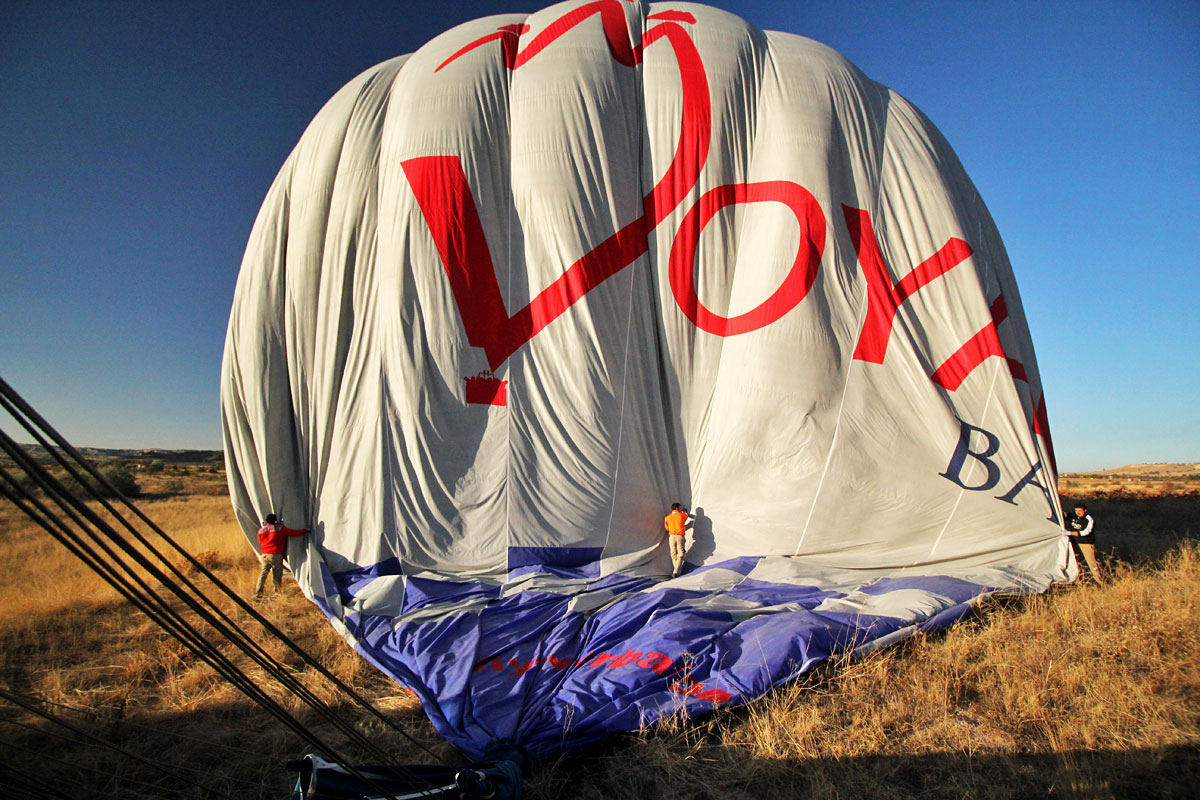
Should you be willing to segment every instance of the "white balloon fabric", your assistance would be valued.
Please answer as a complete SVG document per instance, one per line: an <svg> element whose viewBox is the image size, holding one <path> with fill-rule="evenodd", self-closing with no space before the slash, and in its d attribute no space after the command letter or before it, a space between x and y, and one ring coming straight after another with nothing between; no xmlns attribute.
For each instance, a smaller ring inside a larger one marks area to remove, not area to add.
<svg viewBox="0 0 1200 800"><path fill-rule="evenodd" d="M674 713L751 700L838 650L867 649L956 619L989 592L1034 592L1075 575L1064 537L1042 388L1010 264L990 216L947 142L917 109L823 45L795 35L760 31L733 15L697 4L592 1L469 22L354 79L319 112L274 181L249 239L231 313L221 382L228 480L239 521L250 539L269 511L314 534L290 545L288 560L302 587L362 655L417 692L436 727L469 755L504 740L544 756ZM692 508L685 573L674 580L662 519L674 501Z"/></svg>

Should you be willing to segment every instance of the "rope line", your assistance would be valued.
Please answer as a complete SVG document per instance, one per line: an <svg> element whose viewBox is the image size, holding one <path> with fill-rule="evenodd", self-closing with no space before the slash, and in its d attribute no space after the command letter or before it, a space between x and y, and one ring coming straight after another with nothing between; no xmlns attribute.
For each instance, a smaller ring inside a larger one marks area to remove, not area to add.
<svg viewBox="0 0 1200 800"><path fill-rule="evenodd" d="M213 668L219 674L299 736L329 754L331 759L345 767L345 759L338 751L313 734L256 684L240 669L167 606L127 565L122 565L145 590L144 595L124 577L119 574L35 498L30 498L42 513L30 513L29 508L4 485L0 485L0 491L98 574L118 592ZM10 438L0 430L0 445L11 457ZM0 468L0 475L10 484L17 483L7 470ZM73 518L78 519L70 509L63 509ZM45 485L46 490L54 491L53 485ZM31 472L35 480L44 477ZM102 541L100 547L108 549Z"/></svg>
<svg viewBox="0 0 1200 800"><path fill-rule="evenodd" d="M0 377L0 402L76 480L90 489L87 483L34 428L40 428L65 452L114 495L129 510L217 589L312 668L316 670L356 704L439 763L441 759L431 750L384 715L367 700L300 647L295 642L176 542L120 492ZM190 589L206 602L214 612L240 632L240 628L201 592L132 525L126 520L98 492L92 492L110 514L120 521L141 544L152 552ZM257 643L245 637L256 648ZM386 761L390 761L386 754L382 754Z"/></svg>
<svg viewBox="0 0 1200 800"><path fill-rule="evenodd" d="M275 661L251 640L246 640L255 647L247 653L289 688L297 692L302 698L306 698L311 694L307 688L300 684L284 671L282 665ZM161 624L164 617L180 624L180 628L190 634L196 632L181 621L179 616L165 616L162 612L170 614L169 607L166 603L137 573L126 566L126 570L134 581L157 602L156 613L151 614ZM99 517L95 515L84 505L78 504L77 509L87 516L92 524L98 526L112 538L120 544L119 535L105 524ZM56 496L64 494L62 487L46 482L43 476L34 474L34 477L48 494L56 495L55 499L62 505L62 500L74 501L74 498ZM141 566L148 571L166 585L165 576L158 572L152 564L127 547L122 548ZM24 459L18 446L14 452L15 443L5 434L0 441L2 446L11 457ZM108 548L101 539L96 542L103 548L108 556L119 562L119 557ZM85 527L84 522L68 508L63 509L71 515L74 522L81 527ZM83 559L94 568L98 560L94 553L89 552L90 557ZM181 597L193 610L199 612L204 619L203 611L199 609L186 597ZM238 644L244 644L239 637L228 637ZM124 590L129 591L128 583L124 583ZM29 475L28 463L23 463ZM179 629L172 628L172 633L177 633ZM48 511L43 511L47 516L51 516ZM66 533L70 534L69 529L64 529ZM212 619L205 619L212 624ZM360 735L354 730L353 735ZM233 622L226 618L222 618L226 621ZM219 626L213 625L220 631ZM77 539L75 544L80 544Z"/></svg>
<svg viewBox="0 0 1200 800"><path fill-rule="evenodd" d="M64 798L66 800L77 800L74 796L67 794L39 778L17 771L4 762L0 760L0 788L4 789L6 798L26 797L32 800L44 800L48 797ZM12 794L13 791L23 791L21 795Z"/></svg>
<svg viewBox="0 0 1200 800"><path fill-rule="evenodd" d="M129 719L107 715L97 710L66 704L48 699L39 695L26 693L25 698L46 706L52 706L76 713L90 716L101 722L153 731L157 735L164 735L205 745L212 748L224 750L234 753L245 753L243 748L226 745L195 736L190 736L173 731L164 730Z"/></svg>
<svg viewBox="0 0 1200 800"><path fill-rule="evenodd" d="M132 581L116 572L112 564L106 562L36 498L26 496L41 513L30 513L30 506L12 492L8 486L0 484L0 491L69 550L82 560L124 597L213 668L217 673L300 737L328 755L332 761L388 798L392 796L355 768L339 750L313 733L268 694L173 609L128 565L113 552L69 505L70 500L79 503L51 476L35 464L25 464L29 457L1 430L0 447L22 467L64 511L78 525L129 575ZM21 486L6 469L0 468L0 475L12 486ZM284 683L291 678L264 665L266 670ZM372 751L381 752L378 748L368 742ZM96 517L102 529L108 526ZM394 765L399 771L406 771L402 766ZM94 516L84 505L83 510ZM110 536L116 532L108 528ZM319 711L323 705L317 700Z"/></svg>
<svg viewBox="0 0 1200 800"><path fill-rule="evenodd" d="M235 747L195 736L190 736L173 731L163 730L151 725L140 723L133 720L102 713L98 710L75 706L54 701L36 694L24 693L25 698L46 706L52 706L68 711L89 716L100 722L152 731L157 735L163 735L204 745L211 748L218 749L240 754L244 753L244 748Z"/></svg>
<svg viewBox="0 0 1200 800"><path fill-rule="evenodd" d="M29 712L101 746L158 770L169 776L201 789L211 795L236 800L232 796L215 790L191 778L184 777L162 763L153 761L87 732L71 723L36 706L26 699L0 687L0 697ZM7 723L29 728L36 731L66 737L56 731L43 731L15 720L1 720ZM183 767L187 770L207 774L205 770Z"/></svg>
<svg viewBox="0 0 1200 800"><path fill-rule="evenodd" d="M173 575L174 581L40 464L4 432L0 430L0 447L37 485L79 531L75 530L6 470L0 467L0 492L122 595L246 695L294 732L323 751L348 772L374 788L379 789L327 743L320 739L270 696L167 602L108 542L120 549L130 560L165 587L190 610L355 744L404 774L406 770L295 678L290 670L264 650L153 545L63 456L64 452L120 501L222 592L352 700L426 753L438 757L333 675L235 593L145 516L13 391L9 385L0 378L0 403L87 492ZM39 426L59 445L56 450L39 431Z"/></svg>
<svg viewBox="0 0 1200 800"><path fill-rule="evenodd" d="M159 798L163 797L166 787L161 784L127 777L120 777L107 770L100 767L80 763L61 758L10 742L4 741L0 745L22 753L31 755L41 760L67 767L77 771L83 771L103 776L114 784L114 789L119 787L123 795L127 796L126 787L120 784L128 784L145 787L155 790L155 794L149 795L143 792L136 792L141 796ZM97 787L87 785L86 790L93 794Z"/></svg>
<svg viewBox="0 0 1200 800"><path fill-rule="evenodd" d="M330 759L359 779L378 789L371 780L354 768L346 757L307 728L277 702L158 596L130 566L121 562L94 532L88 532L140 586L143 593L96 555L92 549L46 509L44 514L30 514L31 518L93 569L123 596L203 660L244 694L274 716L297 735L329 755ZM34 464L34 472L26 472L37 481L51 497L63 490L52 477L37 472L39 468ZM0 446L13 458L24 460L24 453L0 430ZM28 512L26 505L20 502L6 486L0 485L0 492ZM64 512L80 525L84 524L71 508L63 507ZM16 483L15 479L1 467L0 473L10 485ZM45 508L36 498L32 498L39 507ZM64 498L54 497L60 504ZM371 750L379 750L371 744Z"/></svg>

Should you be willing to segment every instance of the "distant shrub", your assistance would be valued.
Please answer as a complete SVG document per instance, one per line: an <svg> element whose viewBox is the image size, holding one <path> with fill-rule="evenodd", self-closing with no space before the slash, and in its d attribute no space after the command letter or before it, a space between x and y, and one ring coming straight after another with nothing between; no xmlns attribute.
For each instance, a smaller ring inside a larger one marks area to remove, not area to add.
<svg viewBox="0 0 1200 800"><path fill-rule="evenodd" d="M163 461L160 459L154 459L147 464L145 468L147 472L162 472L165 466Z"/></svg>
<svg viewBox="0 0 1200 800"><path fill-rule="evenodd" d="M134 497L140 494L140 488L134 476L126 466L119 464L102 466L99 471L106 481L125 497ZM98 492L103 496L112 496L112 492L102 486L97 485Z"/></svg>
<svg viewBox="0 0 1200 800"><path fill-rule="evenodd" d="M88 499L92 496L88 488L69 474L62 470L58 470L53 474L63 486L68 493ZM94 485L95 481L90 481L88 485Z"/></svg>
<svg viewBox="0 0 1200 800"><path fill-rule="evenodd" d="M163 492L171 494L183 494L185 487L183 480L172 480L166 481L163 486Z"/></svg>
<svg viewBox="0 0 1200 800"><path fill-rule="evenodd" d="M99 474L118 492L126 497L137 497L140 493L140 488L132 473L125 466L117 464L110 464L99 467ZM74 494L88 497L94 492L103 498L113 498L116 494L89 474L84 474L88 489L84 488L77 480L67 474L60 477L65 487Z"/></svg>
<svg viewBox="0 0 1200 800"><path fill-rule="evenodd" d="M37 496L40 492L40 486L35 479L23 472L19 471L15 471L14 477L21 488L26 494Z"/></svg>

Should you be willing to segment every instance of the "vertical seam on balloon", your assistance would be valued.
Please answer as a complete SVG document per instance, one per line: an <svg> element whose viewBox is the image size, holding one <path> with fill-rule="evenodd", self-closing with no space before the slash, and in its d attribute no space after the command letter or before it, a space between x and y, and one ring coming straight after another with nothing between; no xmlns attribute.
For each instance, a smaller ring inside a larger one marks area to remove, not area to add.
<svg viewBox="0 0 1200 800"><path fill-rule="evenodd" d="M966 475L962 480L956 500L943 526L930 549L926 560L930 560L939 545L967 490L965 486L973 474L978 459L972 459ZM981 426L986 420L995 392L995 386L1001 367L1007 367L1006 362L997 359L993 371L992 381L989 387L988 396L980 420ZM915 561L909 567L919 562Z"/></svg>
<svg viewBox="0 0 1200 800"><path fill-rule="evenodd" d="M512 234L515 212L515 196L511 195L513 160L513 136L511 111L513 98L512 85L516 75L516 70L508 67L506 63L504 70L507 93L505 106L508 148L507 166L509 173L510 196L507 211L506 240L506 262L505 267L507 272L506 291L507 299L512 297L513 266L512 245ZM505 456L506 454L504 489L505 517L505 550L504 561L505 575L508 569L508 551L513 546L512 537L511 509L512 489L512 444L513 406L507 402L504 408L506 441ZM514 363L521 355L515 351L507 361L505 368L508 374L509 388L515 390L516 386L512 381L514 374ZM513 53L519 52L521 33L517 34L518 41ZM511 400L518 401L517 392L511 391ZM525 15L521 25L526 25L530 15Z"/></svg>
<svg viewBox="0 0 1200 800"><path fill-rule="evenodd" d="M881 98L885 103L884 128L882 132L875 165L877 169L874 179L872 208L873 218L881 225L884 219L880 211L883 193L882 175L885 168L885 156L888 146L888 135L891 106L889 95L885 95L879 85L872 82ZM851 372L854 367L854 359L851 359L847 370L833 436L822 473L803 529L793 555L798 555L811 523L838 439L845 400L851 378ZM854 330L861 331L869 308L869 293L864 290ZM859 259L856 248L855 257L855 275L859 274ZM837 250L835 233L833 250ZM864 273L863 278L865 284L866 278Z"/></svg>
<svg viewBox="0 0 1200 800"><path fill-rule="evenodd" d="M330 214L332 214L339 175L346 175L340 168L346 155L347 142L351 137L350 131L355 122L355 114L363 107L364 97L369 98L373 86L377 83L382 83L386 68L376 67L360 86L348 116L338 156L338 168L330 195ZM340 332L347 320L341 319L340 308L337 323L339 344L334 359L337 369L333 370L333 383L325 404L332 417L340 406L350 348L342 346ZM334 426L329 425L321 437L318 470L322 476L326 472L333 448ZM377 173L382 144L382 124L390 98L390 86L383 93L382 107L377 130L373 130L370 135L374 140L374 156ZM342 257L342 298L345 303L347 282L346 268L350 266L349 258ZM349 283L351 296L353 295L354 277L360 270L359 257L355 253ZM309 500L312 496L311 488L306 494L306 518L310 527L315 521L310 517L315 510ZM356 224L352 234L356 249L359 244L359 228ZM390 80L392 84L399 73L399 68L392 73ZM326 242L331 225L326 225ZM368 186L365 193L369 195L372 187ZM354 333L351 328L348 337L353 338ZM322 254L322 274L324 271L324 258ZM377 193L378 185L377 180L373 185ZM368 110L363 112L365 117L370 115ZM373 127L366 123L363 128Z"/></svg>
<svg viewBox="0 0 1200 800"><path fill-rule="evenodd" d="M618 435L615 458L609 519L604 543L600 556L601 563L607 551L611 536L617 496L621 451L623 440L623 427L627 390L629 354L632 324L632 307L636 284L636 261L629 266L629 296L627 306L627 317L626 338L622 376L622 386L621 407L618 422ZM643 87L641 102L637 105L645 116L644 86L639 78L643 74L640 63L633 66L636 71L634 84ZM639 127L638 179L640 184L642 159L644 152L644 144L639 129L645 125ZM646 17L642 16L642 38L644 38ZM639 184L639 197L645 197ZM632 30L626 19L627 32ZM646 257L649 262L649 250L647 246ZM645 235L649 236L648 230Z"/></svg>
<svg viewBox="0 0 1200 800"><path fill-rule="evenodd" d="M721 334L716 370L708 400L704 426L707 429L711 427L724 359L725 345L731 337ZM734 264L733 274L729 280L728 290L725 294L725 313L730 314L730 304L737 275L741 240L741 231L746 226L737 224L738 210L734 208L734 222L730 224L733 242ZM753 116L757 133L757 117L762 106L762 94L765 81L765 61L764 66L755 76L753 113L748 113L746 121L748 128ZM738 183L749 185L752 163L758 150L753 137L747 137L750 143L744 156L742 174ZM703 496L703 485L704 471L703 466L698 464L696 470L689 462L688 473L693 483L697 495ZM707 193L699 189L699 171L696 184L691 190L696 194L696 201L690 206L698 211L701 207L702 201ZM696 255L701 251L700 238L706 223L700 221L696 235ZM702 460L708 455L708 447L701 447L699 456ZM772 57L769 42L766 46L768 60ZM695 260L687 268L692 271L696 270ZM688 502L695 504L695 500L688 491ZM695 337L704 335L697 326ZM754 43L751 38L749 48L753 51ZM686 214L680 226L688 219ZM698 296L699 288L697 280L696 287ZM707 433L702 439L707 441Z"/></svg>
<svg viewBox="0 0 1200 800"><path fill-rule="evenodd" d="M610 515L604 544L600 558L603 560L611 535L617 497L619 479L621 450L623 442L623 426L627 391L629 355L631 336L632 306L635 286L634 271L630 269L630 288L627 306L627 316L626 339L622 373L622 387L620 413L618 421L616 450L614 456L615 460L612 483L612 490L610 506Z"/></svg>
<svg viewBox="0 0 1200 800"><path fill-rule="evenodd" d="M380 454L383 460L381 473L382 485L380 495L380 518L381 526L389 515L393 520L396 554L399 560L401 574L404 574L403 545L394 508L390 516L385 507L387 503L394 502L394 477L389 442L391 437L384 432L383 426L387 426L392 418L385 407L385 396L389 386L384 362L381 357L378 363L380 375L380 392L377 400L380 406L381 428L379 432L383 441L380 442Z"/></svg>
<svg viewBox="0 0 1200 800"><path fill-rule="evenodd" d="M799 554L817 506L839 437L845 402L856 359L851 358L847 366L834 430L825 462L805 523L793 552L794 556ZM882 176L883 152L887 146L887 127L886 118L876 165L879 171L874 180L874 201L875 219L882 222L878 209L882 194ZM866 287L866 277L863 273L864 289L853 331L862 331L869 307L869 293ZM831 226L831 246L828 252L833 253L835 264L842 249L837 242L837 226ZM860 274L858 249L855 248L854 273L856 277ZM834 101L830 98L831 106Z"/></svg>
<svg viewBox="0 0 1200 800"><path fill-rule="evenodd" d="M838 443L845 402L851 377L851 372L854 368L855 360L851 359L848 364L834 429L826 459L806 521L795 549L792 555L798 555L811 523L835 450ZM865 316L865 305L862 310Z"/></svg>
<svg viewBox="0 0 1200 800"><path fill-rule="evenodd" d="M650 282L649 304L653 315L656 369L661 384L657 395L662 411L662 425L665 432L669 467L658 486L670 485L672 495L680 495L677 444L686 450L686 445L677 441L672 429L672 419L682 419L682 399L677 410L672 409L672 396L669 388L664 392L661 387L668 384L665 377L671 369L672 359L666 328L666 312L662 300L662 280L659 274L658 253L661 248L656 237L653 253L650 247L650 237L654 229L646 225L648 276ZM641 119L638 130L639 139L638 166L639 195L643 198L643 219L646 219L645 198L651 194L654 186L653 152L648 152L651 134L648 121L645 81L645 63L644 42L647 32L648 16L643 13L641 21L640 53L636 83L640 96ZM680 439L685 439L681 426ZM644 180L646 175L651 176L649 181Z"/></svg>

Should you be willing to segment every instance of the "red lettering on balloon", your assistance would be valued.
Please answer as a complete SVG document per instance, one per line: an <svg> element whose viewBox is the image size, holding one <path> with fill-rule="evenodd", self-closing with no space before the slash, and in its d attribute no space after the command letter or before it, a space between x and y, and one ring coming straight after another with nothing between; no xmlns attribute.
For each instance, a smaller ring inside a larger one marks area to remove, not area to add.
<svg viewBox="0 0 1200 800"><path fill-rule="evenodd" d="M650 670L659 675L666 673L674 663L673 659L665 654L654 652L644 654L638 651L630 649L620 656L610 653L589 654L577 660L550 655L531 659L524 661L518 658L503 660L496 655L476 661L473 672L485 672L490 668L492 672L515 677L519 677L534 669L549 668L560 671L570 667L604 667L608 669L615 669L633 666ZM703 687L698 685L695 691L700 691Z"/></svg>
<svg viewBox="0 0 1200 800"><path fill-rule="evenodd" d="M868 307L853 358L879 364L883 363L896 315L901 304L934 279L944 274L972 255L973 249L962 239L952 238L932 256L921 263L901 279L893 283L883 259L868 211L843 205L844 217L867 283L868 291Z"/></svg>
<svg viewBox="0 0 1200 800"><path fill-rule="evenodd" d="M645 48L664 38L670 43L678 64L682 91L681 129L671 165L643 200L643 212L577 260L523 308L510 315L503 300L475 201L458 156L425 156L401 163L427 222L461 316L469 345L482 348L492 370L590 291L649 251L647 235L694 190L711 145L711 111L707 78L699 53L682 25L696 22L689 12L668 10L647 17L653 23L639 44L632 44L622 5L618 0L597 0L566 13L519 48L521 37L529 32L529 25L507 25L466 45L438 66L435 72L491 42L499 43L506 68L517 70L571 30L598 14L610 54L618 63L632 68L642 61ZM803 301L814 282L825 243L826 221L819 204L803 186L786 180L730 185L707 191L687 214L673 242L667 274L682 313L701 329L721 337L752 331L775 322ZM791 208L801 226L801 240L791 270L775 292L750 312L726 318L709 310L699 301L693 270L701 231L727 204L779 201ZM843 214L868 286L867 311L852 358L882 365L900 304L971 256L974 250L963 239L953 238L899 280L892 280L867 211L842 205ZM992 320L932 373L931 380L952 391L989 356L1005 357L1014 379L1028 380L1023 363L1006 357L996 329L1008 316L1003 295L991 307ZM486 386L468 381L468 402L504 405L505 384L493 378ZM1043 396L1035 413L1034 432L1045 437L1052 466L1054 458Z"/></svg>
<svg viewBox="0 0 1200 800"><path fill-rule="evenodd" d="M633 66L638 62L640 54L631 45L624 9L618 0L598 0L592 3L574 9L549 25L519 54L513 68L518 68L529 61L549 45L576 26L593 16L599 14L609 50L615 60L624 66Z"/></svg>
<svg viewBox="0 0 1200 800"><path fill-rule="evenodd" d="M542 31L519 53L516 48L519 38L530 30L529 25L507 25L466 45L435 68L436 72L469 53L493 41L499 41L503 50L505 65L512 70L523 65L567 32L595 15L599 15L609 50L615 61L625 66L634 66L640 62L645 42L637 46L631 44L623 7L618 0L598 0L587 5L578 7L552 23ZM695 16L685 11L666 11L649 15L646 20L693 24Z"/></svg>
<svg viewBox="0 0 1200 800"><path fill-rule="evenodd" d="M507 25L497 29L497 31L481 38L465 46L433 70L437 72L462 56L492 41L499 41L501 45L505 64L510 70L514 67L517 56L517 46L520 36L529 30L529 25Z"/></svg>
<svg viewBox="0 0 1200 800"><path fill-rule="evenodd" d="M651 21L656 20L682 22L692 24L696 21L694 16L688 12L676 10L669 10L648 15L646 19Z"/></svg>
<svg viewBox="0 0 1200 800"><path fill-rule="evenodd" d="M1008 318L1008 312L1002 293L993 303L990 309L992 320L965 343L935 371L931 378L933 382L951 391L956 391L966 377L988 358L993 356L1005 358L1015 380L1029 381L1023 364L1017 359L1007 358L996 327Z"/></svg>
<svg viewBox="0 0 1200 800"><path fill-rule="evenodd" d="M606 653L601 653L587 666L595 667L603 665L606 661L612 661L618 657L614 654Z"/></svg>
<svg viewBox="0 0 1200 800"><path fill-rule="evenodd" d="M458 156L427 156L403 161L402 167L430 229L471 345L483 348L492 370L592 289L648 252L647 232L663 220L695 186L708 155L711 132L711 112L707 77L697 49L679 22L695 20L685 13L671 15L649 30L638 48L631 48L622 8L616 0L600 0L572 11L548 27L512 59L510 67L517 70L549 44L586 19L599 12L611 53L618 62L631 67L639 62L644 48L665 37L670 43L679 66L683 101L681 129L675 155L664 176L643 199L643 216L628 223L564 270L563 274L524 307L510 316L503 300L475 202ZM508 26L463 48L442 66L489 41L507 41L520 32Z"/></svg>
<svg viewBox="0 0 1200 800"><path fill-rule="evenodd" d="M822 255L826 236L826 221L818 202L804 187L790 181L771 181L749 184L732 184L718 187L705 193L685 217L675 238L669 262L669 280L676 301L687 317L700 329L721 336L729 336L749 332L773 323L789 312L804 299L814 282ZM709 310L699 300L693 275L695 255L701 233L709 221L726 205L767 201L781 202L791 210L800 226L800 243L789 273L775 292L754 309L734 317L724 317Z"/></svg>
<svg viewBox="0 0 1200 800"><path fill-rule="evenodd" d="M610 669L625 666L636 661L636 660L642 656L642 653L634 650L629 650L607 666Z"/></svg>
<svg viewBox="0 0 1200 800"><path fill-rule="evenodd" d="M1046 443L1047 451L1052 469L1055 475L1058 474L1053 446L1051 437L1044 392L1039 398L1035 413L1033 428L1034 433L1042 436Z"/></svg>
<svg viewBox="0 0 1200 800"><path fill-rule="evenodd" d="M670 668L674 660L667 655L655 652L651 652L646 654L643 658L637 661L637 666L650 669L661 675Z"/></svg>
<svg viewBox="0 0 1200 800"><path fill-rule="evenodd" d="M540 659L533 659L527 662L522 662L516 659L512 659L508 662L512 669L511 674L519 677L538 665Z"/></svg>
<svg viewBox="0 0 1200 800"><path fill-rule="evenodd" d="M934 279L944 274L973 254L971 246L959 238L952 238L931 257L920 264L899 281L893 282L886 268L868 211L843 205L843 213L868 286L868 309L853 358L879 364L883 363L896 314L900 304ZM1007 304L1002 294L990 305L991 320L932 373L931 380L952 392L957 390L968 375L988 358L994 356L1004 358L1014 379L1029 382L1025 366L1021 361L1008 357L1000 341L997 328L1008 318ZM1033 424L1034 433L1044 437L1052 470L1057 470L1043 394L1037 402Z"/></svg>
<svg viewBox="0 0 1200 800"><path fill-rule="evenodd" d="M687 695L697 695L704 690L704 684L700 683L693 683L688 679L681 679L670 684L669 687L672 692Z"/></svg>
<svg viewBox="0 0 1200 800"><path fill-rule="evenodd" d="M402 162L402 167L428 225L451 287L470 345L483 348L492 370L504 362L510 355L592 289L647 251L646 237L627 226L580 259L522 309L509 317L499 288L494 266L471 191L457 156L427 156Z"/></svg>

